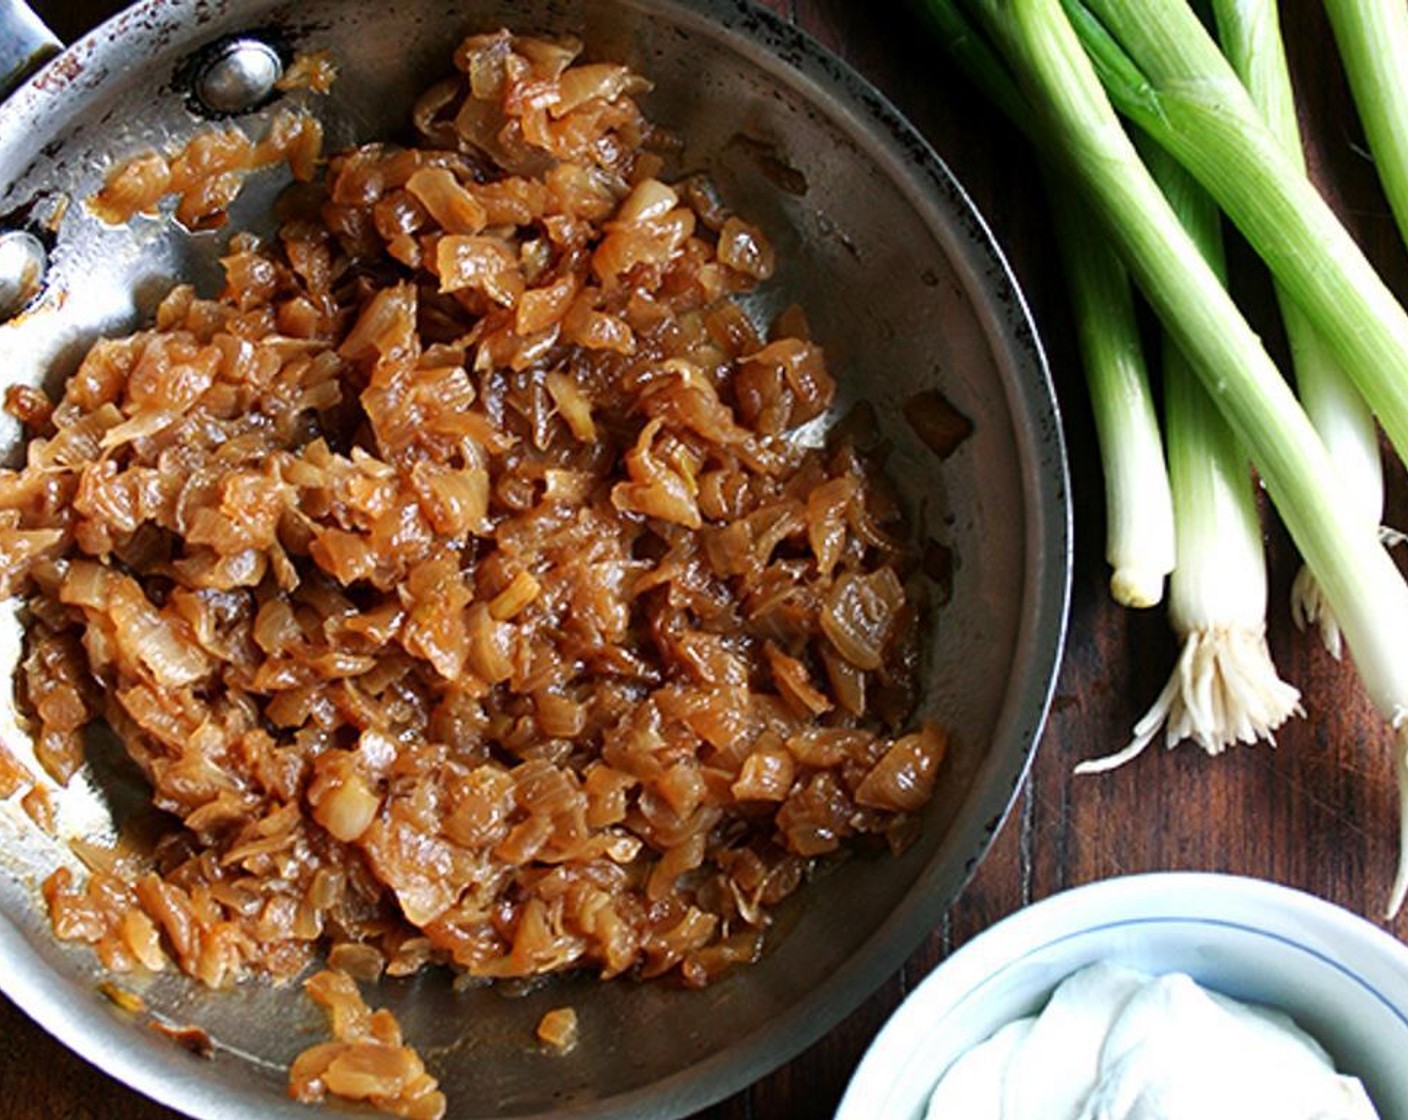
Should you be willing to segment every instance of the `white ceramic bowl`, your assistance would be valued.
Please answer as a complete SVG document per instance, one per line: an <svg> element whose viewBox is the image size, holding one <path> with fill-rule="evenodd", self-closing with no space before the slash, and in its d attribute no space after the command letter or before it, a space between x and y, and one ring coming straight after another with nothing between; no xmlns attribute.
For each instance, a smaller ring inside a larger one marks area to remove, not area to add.
<svg viewBox="0 0 1408 1120"><path fill-rule="evenodd" d="M1204 873L1158 873L1107 880L1067 891L1026 908L983 932L946 960L913 991L875 1039L855 1073L835 1120L922 1120L929 1095L941 1074L958 1056L1009 1021L1038 1011L1061 980L1085 965L1106 959L1151 973L1181 971L1225 995L1283 1009L1325 1046L1341 1071L1361 1077L1384 1120L1408 1119L1408 947L1362 918L1312 895L1259 880Z"/></svg>

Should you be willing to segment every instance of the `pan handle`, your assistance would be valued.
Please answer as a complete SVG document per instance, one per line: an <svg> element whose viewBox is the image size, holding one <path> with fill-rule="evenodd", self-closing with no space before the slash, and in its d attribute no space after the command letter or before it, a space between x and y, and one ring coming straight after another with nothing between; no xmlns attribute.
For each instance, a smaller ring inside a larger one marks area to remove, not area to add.
<svg viewBox="0 0 1408 1120"><path fill-rule="evenodd" d="M64 45L23 0L0 0L0 97L7 95L51 57L61 51Z"/></svg>

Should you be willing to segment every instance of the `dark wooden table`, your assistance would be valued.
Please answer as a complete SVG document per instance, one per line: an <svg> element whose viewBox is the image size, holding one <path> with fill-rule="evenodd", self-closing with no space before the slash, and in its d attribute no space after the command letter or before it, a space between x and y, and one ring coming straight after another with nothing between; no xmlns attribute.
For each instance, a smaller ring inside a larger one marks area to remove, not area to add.
<svg viewBox="0 0 1408 1120"><path fill-rule="evenodd" d="M1285 605L1298 562L1284 531L1268 512L1266 525L1271 593L1270 641L1283 674L1302 689L1309 717L1284 728L1276 747L1241 748L1212 760L1187 744L1172 752L1154 746L1135 763L1107 777L1072 777L1075 762L1124 744L1129 728L1163 685L1176 652L1161 611L1131 613L1113 606L1106 593L1101 480L1046 215L1027 156L1010 130L953 75L905 4L831 0L769 0L767 6L794 21L861 71L904 111L963 181L990 222L1027 292L1042 331L1064 408L1077 517L1075 580L1067 650L1048 726L1026 787L971 886L904 968L817 1045L750 1089L700 1114L694 1120L799 1120L830 1115L870 1040L908 990L961 942L1023 905L1068 887L1116 875L1162 869L1203 869L1257 876L1305 889L1377 920L1396 860L1397 808L1388 739L1348 666L1332 661L1315 640L1294 631ZM1305 113L1315 174L1395 289L1408 298L1408 259L1375 180L1319 4L1309 0L1285 0L1283 19ZM174 1120L176 1115L118 1085L63 1049L0 999L0 1120ZM1278 358L1285 353L1265 278L1244 249L1233 243L1234 287ZM61 34L71 37L119 5L109 0L49 0L35 5ZM1408 527L1408 486L1396 461L1388 477L1389 522ZM1408 917L1387 928L1408 937Z"/></svg>

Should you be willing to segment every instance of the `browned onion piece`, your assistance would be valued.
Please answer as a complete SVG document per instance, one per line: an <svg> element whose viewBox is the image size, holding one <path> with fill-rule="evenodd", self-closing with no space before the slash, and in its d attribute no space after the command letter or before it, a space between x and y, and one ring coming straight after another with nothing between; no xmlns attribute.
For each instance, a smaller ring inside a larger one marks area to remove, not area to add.
<svg viewBox="0 0 1408 1120"><path fill-rule="evenodd" d="M371 1011L362 1000L354 982L346 973L326 969L305 981L306 991L328 1011L334 1041L316 1044L297 1055L289 1070L289 1095L305 1103L320 1101L330 1095L348 1101L365 1102L382 1112L414 1120L439 1120L446 1112L446 1099L414 1050L403 1045L399 1026L388 1011Z"/></svg>
<svg viewBox="0 0 1408 1120"><path fill-rule="evenodd" d="M441 292L453 292L468 289L478 290L502 306L512 306L523 293L525 284L517 262L509 246L499 239L485 236L447 235L438 241L436 255L437 269Z"/></svg>
<svg viewBox="0 0 1408 1120"><path fill-rule="evenodd" d="M487 223L487 214L482 204L456 178L453 172L443 167L421 168L410 176L405 187L425 208L436 222L448 233L463 234L478 234Z"/></svg>
<svg viewBox="0 0 1408 1120"><path fill-rule="evenodd" d="M536 1035L543 1042L558 1052L567 1052L575 1046L578 1038L578 1018L574 1009L570 1007L552 1009L545 1013L536 1028Z"/></svg>
<svg viewBox="0 0 1408 1120"><path fill-rule="evenodd" d="M820 617L821 629L841 656L857 668L873 671L882 667L886 648L905 598L903 588L892 568L885 567L869 575L842 574L825 597Z"/></svg>
<svg viewBox="0 0 1408 1120"><path fill-rule="evenodd" d="M115 224L127 221L133 215L152 211L169 190L171 181L171 168L167 159L156 153L148 153L129 160L109 175L103 187L91 201L91 209L102 220Z"/></svg>
<svg viewBox="0 0 1408 1120"><path fill-rule="evenodd" d="M856 789L856 802L872 808L900 812L913 812L923 807L931 796L936 775L947 747L947 735L939 725L926 722L918 732L901 738L890 747Z"/></svg>
<svg viewBox="0 0 1408 1120"><path fill-rule="evenodd" d="M725 220L719 233L718 255L721 262L756 280L768 280L775 270L775 256L771 246L758 230L734 216L730 216Z"/></svg>

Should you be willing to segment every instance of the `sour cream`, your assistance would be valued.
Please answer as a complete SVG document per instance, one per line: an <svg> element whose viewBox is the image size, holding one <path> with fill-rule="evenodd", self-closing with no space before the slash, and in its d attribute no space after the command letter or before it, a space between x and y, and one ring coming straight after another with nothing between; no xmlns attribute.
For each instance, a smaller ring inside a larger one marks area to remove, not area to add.
<svg viewBox="0 0 1408 1120"><path fill-rule="evenodd" d="M1074 973L1058 987L1040 1015L1012 1022L963 1055L944 1073L930 1100L926 1120L1377 1120L1377 1113L1358 1079L1338 1074L1325 1050L1283 1013L1239 1002L1207 990L1182 973L1153 976L1103 962Z"/></svg>

